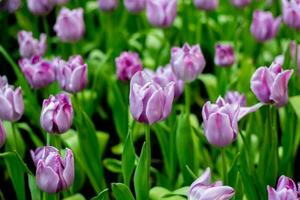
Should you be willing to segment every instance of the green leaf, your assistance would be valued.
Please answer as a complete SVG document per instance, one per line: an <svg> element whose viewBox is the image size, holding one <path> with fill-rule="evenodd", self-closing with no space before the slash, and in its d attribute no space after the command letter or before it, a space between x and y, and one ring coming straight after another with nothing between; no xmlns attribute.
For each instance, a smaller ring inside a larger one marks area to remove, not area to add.
<svg viewBox="0 0 300 200"><path fill-rule="evenodd" d="M149 176L148 176L150 171L149 164L148 164L150 159L149 154L147 151L146 143L144 143L142 149L141 154L134 176L134 186L137 200L143 200L148 199L149 193Z"/></svg>
<svg viewBox="0 0 300 200"><path fill-rule="evenodd" d="M300 108L299 110L300 106L300 95L298 96L294 96L289 98L289 102L290 102L298 118L300 118Z"/></svg>
<svg viewBox="0 0 300 200"><path fill-rule="evenodd" d="M210 100L213 101L217 99L219 95L217 83L217 80L215 76L211 74L201 74L199 77L200 80L204 83L206 90L208 93Z"/></svg>
<svg viewBox="0 0 300 200"><path fill-rule="evenodd" d="M187 197L188 195L189 187L187 186L185 187L183 187L176 190L168 194L164 195L164 197L178 196L182 196Z"/></svg>
<svg viewBox="0 0 300 200"><path fill-rule="evenodd" d="M164 196L170 193L171 192L167 189L162 187L157 187L159 186L152 188L149 193L150 200L161 200L163 197Z"/></svg>
<svg viewBox="0 0 300 200"><path fill-rule="evenodd" d="M103 163L106 168L110 171L116 173L120 173L122 172L121 165L121 161L114 159L110 158L106 158L108 159L104 159Z"/></svg>
<svg viewBox="0 0 300 200"><path fill-rule="evenodd" d="M85 200L86 198L81 194L75 194L71 196L66 198L63 198L63 200Z"/></svg>
<svg viewBox="0 0 300 200"><path fill-rule="evenodd" d="M42 141L38 138L29 125L25 123L18 123L17 126L19 129L22 129L26 131L29 135L31 139L37 148L38 147L43 146L43 145Z"/></svg>
<svg viewBox="0 0 300 200"><path fill-rule="evenodd" d="M108 192L108 189L105 189L99 193L96 197L91 198L91 200L105 200Z"/></svg>
<svg viewBox="0 0 300 200"><path fill-rule="evenodd" d="M29 187L31 195L31 199L40 200L41 200L41 197L42 193L38 187L37 188L36 179L33 175L29 175L28 173L28 179Z"/></svg>
<svg viewBox="0 0 300 200"><path fill-rule="evenodd" d="M134 198L130 190L125 184L119 183L113 183L112 186L112 190L115 196L116 200L134 200Z"/></svg>
<svg viewBox="0 0 300 200"><path fill-rule="evenodd" d="M135 151L132 139L131 131L128 132L127 138L125 142L122 157L122 172L124 180L124 183L128 186L130 186L130 180L135 167Z"/></svg>

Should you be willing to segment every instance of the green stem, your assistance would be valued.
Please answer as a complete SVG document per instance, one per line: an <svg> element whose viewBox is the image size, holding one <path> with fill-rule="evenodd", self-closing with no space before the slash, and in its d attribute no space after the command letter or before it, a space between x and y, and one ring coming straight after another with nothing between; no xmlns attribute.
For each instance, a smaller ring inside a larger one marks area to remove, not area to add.
<svg viewBox="0 0 300 200"><path fill-rule="evenodd" d="M46 138L47 142L46 140L46 145L49 146L51 145L51 135L48 133L46 133Z"/></svg>
<svg viewBox="0 0 300 200"><path fill-rule="evenodd" d="M151 144L150 129L150 125L146 125L145 128L146 147L148 155L147 154L148 160L148 161L147 165L149 166L147 172L146 171L146 176L148 176L148 180L150 180L150 176L151 162ZM150 191L150 182L148 182L147 186Z"/></svg>
<svg viewBox="0 0 300 200"><path fill-rule="evenodd" d="M47 41L48 46L48 50L50 54L51 53L51 49L50 34L48 24L46 16L45 15L42 19L43 23L43 27L45 32L47 36L47 40L48 42Z"/></svg>
<svg viewBox="0 0 300 200"><path fill-rule="evenodd" d="M226 159L225 148L221 148L222 163L223 167L222 165L223 171L223 181L226 185L227 181L227 170Z"/></svg>
<svg viewBox="0 0 300 200"><path fill-rule="evenodd" d="M13 136L14 137L14 141L15 147L14 147L17 152L19 151L17 151L18 147L18 141L16 133L16 127L14 123L12 122L11 124Z"/></svg>
<svg viewBox="0 0 300 200"><path fill-rule="evenodd" d="M185 92L184 90L185 98L185 110L186 114L190 115L188 114L190 114L191 100L191 90L190 85L191 84L187 83L185 85Z"/></svg>

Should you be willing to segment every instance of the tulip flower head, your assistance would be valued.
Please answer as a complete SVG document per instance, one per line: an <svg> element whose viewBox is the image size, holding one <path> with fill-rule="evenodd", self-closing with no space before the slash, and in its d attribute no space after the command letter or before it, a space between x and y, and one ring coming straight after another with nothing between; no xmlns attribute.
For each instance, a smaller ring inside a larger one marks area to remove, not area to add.
<svg viewBox="0 0 300 200"><path fill-rule="evenodd" d="M288 101L288 83L293 73L293 70L283 70L281 64L277 63L278 62L273 62L269 68L265 67L261 67L256 70L251 79L251 89L258 99L262 102L268 104L273 104L277 107L281 107L285 105Z"/></svg>
<svg viewBox="0 0 300 200"><path fill-rule="evenodd" d="M182 48L176 47L172 48L171 57L171 63L172 69L175 75L181 80L188 82L190 82L194 80L201 74L204 69L206 62L199 45L190 46L186 43Z"/></svg>
<svg viewBox="0 0 300 200"><path fill-rule="evenodd" d="M24 58L30 58L33 56L43 56L46 51L47 47L47 43L46 38L48 37L44 34L40 34L40 39L38 40L34 38L32 32L20 31L18 34L19 51L21 56Z"/></svg>
<svg viewBox="0 0 300 200"><path fill-rule="evenodd" d="M19 9L21 5L21 0L4 0L0 2L0 12L3 9L8 11L9 13L13 13Z"/></svg>
<svg viewBox="0 0 300 200"><path fill-rule="evenodd" d="M235 7L240 8L244 7L250 4L251 2L251 0L231 0L231 2Z"/></svg>
<svg viewBox="0 0 300 200"><path fill-rule="evenodd" d="M203 10L210 11L214 10L218 7L219 3L219 0L194 0L194 3L197 8Z"/></svg>
<svg viewBox="0 0 300 200"><path fill-rule="evenodd" d="M232 66L235 62L235 58L234 49L232 45L228 44L220 44L220 43L216 45L215 50L215 56L214 61L216 65L223 67L227 67Z"/></svg>
<svg viewBox="0 0 300 200"><path fill-rule="evenodd" d="M6 132L4 128L3 122L0 120L0 148L5 144L6 138Z"/></svg>
<svg viewBox="0 0 300 200"><path fill-rule="evenodd" d="M241 106L242 107L246 107L246 96L243 94L238 93L240 92L234 91L228 91L225 96L225 102L231 104L237 104Z"/></svg>
<svg viewBox="0 0 300 200"><path fill-rule="evenodd" d="M51 0L27 0L27 4L28 8L31 12L32 14L37 15L46 15L51 12L55 5L55 1Z"/></svg>
<svg viewBox="0 0 300 200"><path fill-rule="evenodd" d="M39 89L45 87L54 82L56 78L56 74L55 69L53 65L50 61L44 60L39 56L33 56L32 58L28 59L24 58L19 61L19 63L20 67L31 87L35 89Z"/></svg>
<svg viewBox="0 0 300 200"><path fill-rule="evenodd" d="M275 189L270 186L267 186L268 194L268 200L297 200L300 198L299 193L299 187L297 190L297 187L294 181L288 177L284 176L281 176L278 181L277 186L277 188Z"/></svg>
<svg viewBox="0 0 300 200"><path fill-rule="evenodd" d="M300 1L298 0L282 0L283 18L284 23L288 25L290 27L296 29L300 29Z"/></svg>
<svg viewBox="0 0 300 200"><path fill-rule="evenodd" d="M73 184L75 175L74 171L74 159L72 150L66 148L66 153L64 158L60 155L58 150L51 146L46 146L44 147L38 148L34 151L31 151L31 156L34 163L36 167L36 182L38 187L43 191L51 194L60 192L68 188Z"/></svg>
<svg viewBox="0 0 300 200"><path fill-rule="evenodd" d="M211 183L211 172L210 168L207 168L203 174L195 181L194 181L190 187L188 195L188 200L227 200L231 199L234 195L235 193L234 189L228 186L224 186L221 180L214 183Z"/></svg>
<svg viewBox="0 0 300 200"><path fill-rule="evenodd" d="M57 79L59 83L61 88L66 91L72 93L80 92L81 91L86 87L87 83L87 64L84 63L84 61L81 56L77 55L77 56L71 56L67 62L59 58L55 59L53 63L56 68L57 74Z"/></svg>
<svg viewBox="0 0 300 200"><path fill-rule="evenodd" d="M75 42L79 40L84 36L85 30L85 24L83 16L83 9L81 8L70 10L67 8L62 8L57 18L56 22L54 26L54 29L57 35L60 39L61 41L66 42Z"/></svg>
<svg viewBox="0 0 300 200"><path fill-rule="evenodd" d="M145 9L146 5L146 0L124 0L124 4L128 11L133 13L137 13L143 11Z"/></svg>
<svg viewBox="0 0 300 200"><path fill-rule="evenodd" d="M132 78L130 84L130 110L133 118L140 122L148 124L152 124L156 122L161 121L167 118L172 110L172 106L174 97L174 88L175 82L170 82L164 87L160 86L159 84L152 80L150 75L146 72L142 71L138 71Z"/></svg>
<svg viewBox="0 0 300 200"><path fill-rule="evenodd" d="M0 77L0 120L12 121L16 121L20 119L22 116L24 112L24 104L22 92L22 90L19 86L16 90L12 87L14 86L8 85L6 76Z"/></svg>
<svg viewBox="0 0 300 200"><path fill-rule="evenodd" d="M147 0L146 5L147 16L148 20L153 26L162 27L170 27L175 19L177 12L177 0Z"/></svg>
<svg viewBox="0 0 300 200"><path fill-rule="evenodd" d="M267 12L256 10L253 14L253 20L250 29L252 34L258 41L262 42L273 39L276 35L278 31L278 29L280 25L281 19L280 17L274 18L271 12Z"/></svg>
<svg viewBox="0 0 300 200"><path fill-rule="evenodd" d="M142 70L142 63L140 59L138 54L133 52L122 52L120 56L116 58L115 63L116 63L117 75L119 79L123 81L127 81L130 80L135 73Z"/></svg>
<svg viewBox="0 0 300 200"><path fill-rule="evenodd" d="M55 96L51 96L43 102L42 111L40 119L41 126L49 133L56 134L64 133L69 130L72 124L73 120L73 109L70 98L67 94L62 94Z"/></svg>
<svg viewBox="0 0 300 200"><path fill-rule="evenodd" d="M210 102L208 102L203 106L202 113L204 128L204 132L205 136L210 144L220 147L226 146L232 143L236 139L238 132L238 121L248 114L254 112L262 106L262 104L257 104L251 107L242 107L238 104L232 104L226 103L223 98L219 97L215 105Z"/></svg>
<svg viewBox="0 0 300 200"><path fill-rule="evenodd" d="M118 6L118 0L98 0L98 3L101 10L106 11L111 11L115 10Z"/></svg>

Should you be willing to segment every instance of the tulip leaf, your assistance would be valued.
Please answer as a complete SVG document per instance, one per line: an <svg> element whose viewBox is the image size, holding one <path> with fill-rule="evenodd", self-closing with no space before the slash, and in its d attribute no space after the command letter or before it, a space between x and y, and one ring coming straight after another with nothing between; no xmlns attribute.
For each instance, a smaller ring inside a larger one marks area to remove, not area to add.
<svg viewBox="0 0 300 200"><path fill-rule="evenodd" d="M210 74L201 74L199 77L199 78L204 84L207 92L209 96L209 98L211 101L215 101L218 97L219 96L217 83L217 79L214 75Z"/></svg>
<svg viewBox="0 0 300 200"><path fill-rule="evenodd" d="M300 106L300 95L298 96L294 96L289 98L289 102L290 102L298 118L300 118L300 108L299 110Z"/></svg>
<svg viewBox="0 0 300 200"><path fill-rule="evenodd" d="M130 190L125 184L119 183L113 183L112 186L112 190L115 196L116 200L134 200L134 198Z"/></svg>
<svg viewBox="0 0 300 200"><path fill-rule="evenodd" d="M122 157L122 172L124 180L124 183L128 186L130 186L130 180L135 167L135 151L132 139L131 131L128 132L127 138L125 142Z"/></svg>
<svg viewBox="0 0 300 200"><path fill-rule="evenodd" d="M105 189L99 193L96 197L91 198L91 200L105 200L106 198L107 192L108 194L108 189Z"/></svg>
<svg viewBox="0 0 300 200"><path fill-rule="evenodd" d="M29 125L25 123L18 123L17 126L19 129L22 129L26 131L29 135L32 141L35 145L37 147L43 146L43 145L42 141L38 138Z"/></svg>
<svg viewBox="0 0 300 200"><path fill-rule="evenodd" d="M148 175L150 170L149 165L150 159L148 150L146 141L143 145L140 158L139 159L134 176L134 186L137 200L143 200L148 199L149 194L149 177Z"/></svg>
<svg viewBox="0 0 300 200"><path fill-rule="evenodd" d="M86 200L86 198L81 194L75 194L66 198L63 198L63 200Z"/></svg>
<svg viewBox="0 0 300 200"><path fill-rule="evenodd" d="M29 187L31 195L31 199L40 200L41 200L41 197L42 193L38 187L36 183L36 179L33 175L29 175L28 173L28 179Z"/></svg>
<svg viewBox="0 0 300 200"><path fill-rule="evenodd" d="M121 161L115 159L109 158L105 159L104 159L103 163L106 168L110 171L114 173L121 173L122 171L121 166L121 164L122 166Z"/></svg>

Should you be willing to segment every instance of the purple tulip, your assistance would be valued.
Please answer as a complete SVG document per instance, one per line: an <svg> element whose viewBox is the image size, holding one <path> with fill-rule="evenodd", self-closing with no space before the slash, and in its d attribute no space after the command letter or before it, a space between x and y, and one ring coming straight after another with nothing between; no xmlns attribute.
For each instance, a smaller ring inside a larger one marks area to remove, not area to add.
<svg viewBox="0 0 300 200"><path fill-rule="evenodd" d="M30 58L33 56L42 56L46 52L47 46L47 37L45 34L41 34L40 36L40 40L33 38L33 36L32 32L20 31L18 34L19 51L21 56L25 58Z"/></svg>
<svg viewBox="0 0 300 200"><path fill-rule="evenodd" d="M218 7L219 3L219 0L194 0L194 3L197 8L203 10L210 11L214 10Z"/></svg>
<svg viewBox="0 0 300 200"><path fill-rule="evenodd" d="M146 5L146 0L124 0L124 4L128 11L133 13L137 13L143 11L145 9Z"/></svg>
<svg viewBox="0 0 300 200"><path fill-rule="evenodd" d="M176 47L172 48L171 57L171 64L173 71L178 78L184 81L190 82L196 79L198 75L202 72L206 64L206 62L199 45L195 45L191 47L186 42L182 48Z"/></svg>
<svg viewBox="0 0 300 200"><path fill-rule="evenodd" d="M156 122L161 121L168 117L171 111L174 98L174 87L175 83L173 82L168 83L164 88L152 80L150 75L143 71L138 71L132 78L130 84L130 110L132 115L137 121L142 122L148 124L152 124Z"/></svg>
<svg viewBox="0 0 300 200"><path fill-rule="evenodd" d="M55 69L53 65L50 61L43 60L40 56L34 56L30 59L26 59L26 58L20 60L19 63L20 67L31 87L35 89L39 89L47 86L53 82L54 82L56 78Z"/></svg>
<svg viewBox="0 0 300 200"><path fill-rule="evenodd" d="M5 144L6 138L6 132L4 128L3 122L0 120L0 148Z"/></svg>
<svg viewBox="0 0 300 200"><path fill-rule="evenodd" d="M71 127L73 120L73 109L70 98L67 94L59 94L56 96L52 96L52 95L47 99L43 101L42 113L41 114L40 121L41 125L45 131L46 130L49 133L57 134L61 133L65 133Z"/></svg>
<svg viewBox="0 0 300 200"><path fill-rule="evenodd" d="M256 70L251 79L251 89L256 96L261 102L270 104L274 103L276 107L281 107L285 105L288 101L288 83L290 78L293 73L293 70L283 70L281 65L279 63L273 62L271 66L269 68L265 67L261 67Z"/></svg>
<svg viewBox="0 0 300 200"><path fill-rule="evenodd" d="M183 91L184 87L184 83L183 81L178 79L172 70L171 65L167 65L166 67L159 67L153 75L152 79L162 87L166 87L170 82L174 82L174 98L176 99L180 97Z"/></svg>
<svg viewBox="0 0 300 200"><path fill-rule="evenodd" d="M13 86L9 85L8 86L7 80L5 76L3 77L0 76L0 120L15 121L19 120L22 116L24 112L24 105L22 91L20 87L14 90Z"/></svg>
<svg viewBox="0 0 300 200"><path fill-rule="evenodd" d="M267 186L268 194L268 200L298 200L299 198L299 193L297 189L297 187L293 180L288 177L284 176L281 176L278 181L276 190L273 188L269 186Z"/></svg>
<svg viewBox="0 0 300 200"><path fill-rule="evenodd" d="M234 64L235 62L235 56L233 46L229 44L220 44L220 43L216 45L215 50L215 56L214 61L216 65L223 67L228 67Z"/></svg>
<svg viewBox="0 0 300 200"><path fill-rule="evenodd" d="M21 1L19 0L5 0L1 2L0 3L0 12L3 9L8 11L9 13L13 13L20 8L21 4Z"/></svg>
<svg viewBox="0 0 300 200"><path fill-rule="evenodd" d="M234 195L235 193L234 189L228 186L223 186L223 185L222 181L218 181L214 183L211 183L211 172L210 168L207 168L203 174L195 181L194 181L190 187L188 195L188 199L191 200L227 200L231 199Z"/></svg>
<svg viewBox="0 0 300 200"><path fill-rule="evenodd" d="M62 8L57 18L56 22L54 26L54 29L57 35L60 39L61 41L66 42L75 42L79 40L84 36L85 30L85 24L83 16L83 9L81 8L70 10L67 8Z"/></svg>
<svg viewBox="0 0 300 200"><path fill-rule="evenodd" d="M212 102L207 102L203 107L202 114L204 126L204 133L209 143L216 146L221 147L227 146L235 140L237 136L238 132L238 121L248 114L257 110L263 105L261 104L257 104L251 107L241 107L237 104L232 104L226 103L220 96L215 104L210 103Z"/></svg>
<svg viewBox="0 0 300 200"><path fill-rule="evenodd" d="M271 12L267 12L256 10L253 14L253 19L250 30L251 30L252 35L259 41L262 42L273 39L276 35L281 22L281 17L274 18Z"/></svg>
<svg viewBox="0 0 300 200"><path fill-rule="evenodd" d="M138 54L133 52L124 52L118 57L117 57L115 61L117 70L117 75L119 79L123 81L127 81L130 80L135 73L142 70L142 63L140 59Z"/></svg>
<svg viewBox="0 0 300 200"><path fill-rule="evenodd" d="M55 1L49 0L27 0L27 5L30 11L35 15L46 15L51 12L55 5Z"/></svg>
<svg viewBox="0 0 300 200"><path fill-rule="evenodd" d="M35 151L31 151L31 156L34 163L36 167L36 182L38 187L43 191L51 194L53 193L57 193L68 188L73 184L75 175L74 171L74 159L72 150L66 148L66 153L64 158L60 155L58 150L51 146L41 147L36 149Z"/></svg>
<svg viewBox="0 0 300 200"><path fill-rule="evenodd" d="M147 12L147 16L148 20L153 26L162 27L167 27L171 26L171 25L175 19L177 11L177 0L147 0L146 6Z"/></svg>
<svg viewBox="0 0 300 200"><path fill-rule="evenodd" d="M293 40L290 44L291 53L292 61L293 62L294 62L296 54L296 45L294 41ZM300 73L300 46L298 43L297 50L297 59L298 73Z"/></svg>
<svg viewBox="0 0 300 200"><path fill-rule="evenodd" d="M74 93L79 92L85 88L87 84L87 64L84 63L84 61L81 56L77 55L78 56L73 56L69 58L68 63L63 60L58 58L54 61L54 66L56 67L57 75L57 79L62 89L68 92Z"/></svg>
<svg viewBox="0 0 300 200"><path fill-rule="evenodd" d="M115 10L118 6L118 0L98 0L98 3L101 10L106 11L111 11Z"/></svg>
<svg viewBox="0 0 300 200"><path fill-rule="evenodd" d="M226 95L225 96L225 102L231 104L237 104L241 106L242 107L246 107L246 96L243 94L238 93L240 92L234 91L228 91Z"/></svg>
<svg viewBox="0 0 300 200"><path fill-rule="evenodd" d="M300 1L298 0L282 0L283 18L284 23L288 25L289 27L297 29L300 29Z"/></svg>
<svg viewBox="0 0 300 200"><path fill-rule="evenodd" d="M231 0L231 2L235 7L240 8L244 7L250 4L251 2L251 0Z"/></svg>

